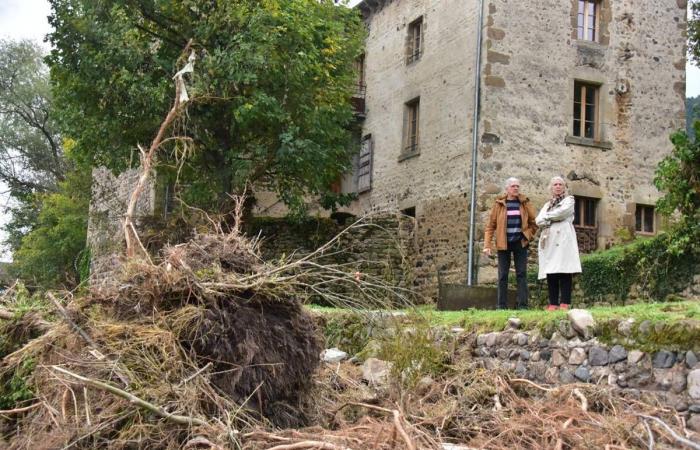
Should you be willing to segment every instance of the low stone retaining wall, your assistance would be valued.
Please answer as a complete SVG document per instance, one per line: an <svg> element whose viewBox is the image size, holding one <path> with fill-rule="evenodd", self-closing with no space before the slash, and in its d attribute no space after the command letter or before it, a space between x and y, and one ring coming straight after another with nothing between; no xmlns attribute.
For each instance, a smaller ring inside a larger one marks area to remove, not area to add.
<svg viewBox="0 0 700 450"><path fill-rule="evenodd" d="M561 321L557 330L550 335L544 335L539 331L523 331L519 329L519 319L511 319L506 330L475 335L469 343L473 357L482 360L486 368L500 367L512 371L516 376L537 382L551 384L563 384L579 382L605 385L620 389L654 391L658 392L668 405L688 415L687 420L700 428L700 354L697 347L681 351L661 350L646 352L633 346L609 345L600 342L598 337L594 336L592 318L588 326L578 326L576 315L591 317L585 311L573 310L568 319Z"/></svg>

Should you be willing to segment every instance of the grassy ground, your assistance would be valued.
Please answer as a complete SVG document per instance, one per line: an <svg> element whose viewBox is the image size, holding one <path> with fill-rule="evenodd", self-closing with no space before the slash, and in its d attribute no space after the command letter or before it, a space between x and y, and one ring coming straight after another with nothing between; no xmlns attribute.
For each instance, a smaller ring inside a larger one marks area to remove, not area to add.
<svg viewBox="0 0 700 450"><path fill-rule="evenodd" d="M415 313L429 316L434 325L457 326L469 329L482 330L502 330L509 318L514 317L520 318L522 322L522 328L538 328L549 322L561 320L566 317L566 311L520 310L477 310L473 309L461 311L437 311L433 306L425 306L410 310L397 310L398 312ZM618 320L633 318L637 322L648 320L655 322L694 319L700 321L700 302L696 301L647 303L613 307L596 307L588 309L597 321ZM312 310L331 315L349 312L347 310L311 305Z"/></svg>
<svg viewBox="0 0 700 450"><path fill-rule="evenodd" d="M649 351L664 349L677 349L682 350L697 349L700 345L700 302L696 301L648 303L614 307L597 307L589 309L597 323L597 335L600 341L610 344L635 342L635 347ZM560 321L566 318L566 311L549 312L542 310L477 310L455 311L436 311L432 306L425 306L410 310L400 310L410 315L417 315L428 319L434 326L461 327L467 330L481 332L502 331L506 325L509 318L514 317L521 319L523 330L541 330L546 334L551 334L556 328ZM630 318L635 320L630 337L620 335L617 330L618 323ZM348 310L312 306L312 309L330 317L335 317L347 314ZM648 320L646 328L639 325Z"/></svg>

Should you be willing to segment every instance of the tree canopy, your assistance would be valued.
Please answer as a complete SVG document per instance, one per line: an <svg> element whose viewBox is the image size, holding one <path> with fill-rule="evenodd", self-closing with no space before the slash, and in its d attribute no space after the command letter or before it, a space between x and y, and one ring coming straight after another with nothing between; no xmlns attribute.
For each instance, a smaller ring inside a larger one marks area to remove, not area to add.
<svg viewBox="0 0 700 450"><path fill-rule="evenodd" d="M19 248L21 240L36 224L41 203L36 196L57 191L59 182L65 179L69 166L66 160L51 109L51 97L48 68L43 62L43 54L40 46L28 40L20 41L0 40L0 184L10 197L9 206L2 212L11 214L11 219L2 226L5 233L3 241L13 251Z"/></svg>
<svg viewBox="0 0 700 450"><path fill-rule="evenodd" d="M180 171L181 180L200 204L215 200L219 194L240 190L248 181L273 189L286 204L299 208L305 195L322 196L328 206L343 199L330 193L330 185L350 167L349 127L353 120L349 99L355 80L353 61L361 53L364 29L356 11L335 5L332 0L243 0L205 3L198 0L50 0L52 11L50 22L55 30L50 36L53 49L49 59L57 105L61 111L61 130L75 141L75 156L94 165L104 165L118 171L137 161L134 151L137 145L150 142L171 102L179 54L191 38L197 57L195 71L187 86L192 102L177 131L191 139L186 165ZM172 165L183 150L174 142L161 156L161 163Z"/></svg>
<svg viewBox="0 0 700 450"><path fill-rule="evenodd" d="M12 195L21 196L35 192L48 192L56 190L58 182L64 179L67 168L55 125L50 114L51 98L48 69L43 63L42 49L31 41L14 41L0 40L0 180L9 186Z"/></svg>

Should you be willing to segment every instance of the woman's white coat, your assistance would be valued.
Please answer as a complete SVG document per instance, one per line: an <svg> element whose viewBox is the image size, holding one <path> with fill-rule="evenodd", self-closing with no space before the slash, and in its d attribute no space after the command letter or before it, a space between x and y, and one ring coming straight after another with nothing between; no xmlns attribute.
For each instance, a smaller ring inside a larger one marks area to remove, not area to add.
<svg viewBox="0 0 700 450"><path fill-rule="evenodd" d="M545 279L547 274L556 273L581 273L581 267L576 234L573 224L574 216L575 200L573 196L567 196L555 207L549 211L546 211L550 202L546 203L540 211L536 218L536 223L542 230L540 237L538 249L539 270L538 279Z"/></svg>

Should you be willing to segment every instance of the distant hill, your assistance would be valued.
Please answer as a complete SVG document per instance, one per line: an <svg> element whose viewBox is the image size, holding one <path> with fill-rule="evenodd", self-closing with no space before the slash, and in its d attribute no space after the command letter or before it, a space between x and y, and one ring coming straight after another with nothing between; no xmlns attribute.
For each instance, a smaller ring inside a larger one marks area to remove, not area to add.
<svg viewBox="0 0 700 450"><path fill-rule="evenodd" d="M686 130L689 136L694 137L694 131L692 126L695 120L700 120L700 95L693 97L686 97Z"/></svg>

